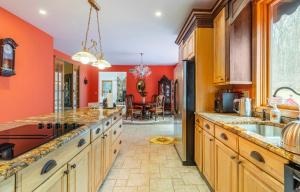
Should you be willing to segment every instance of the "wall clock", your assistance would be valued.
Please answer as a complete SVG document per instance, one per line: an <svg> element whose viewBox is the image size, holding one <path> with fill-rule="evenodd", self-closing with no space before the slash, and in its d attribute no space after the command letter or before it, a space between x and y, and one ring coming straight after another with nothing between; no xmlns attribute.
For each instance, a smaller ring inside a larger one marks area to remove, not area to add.
<svg viewBox="0 0 300 192"><path fill-rule="evenodd" d="M13 39L9 38L4 38L6 39L0 39L0 76L12 76L16 74L15 71L15 50L18 45L16 43Z"/></svg>

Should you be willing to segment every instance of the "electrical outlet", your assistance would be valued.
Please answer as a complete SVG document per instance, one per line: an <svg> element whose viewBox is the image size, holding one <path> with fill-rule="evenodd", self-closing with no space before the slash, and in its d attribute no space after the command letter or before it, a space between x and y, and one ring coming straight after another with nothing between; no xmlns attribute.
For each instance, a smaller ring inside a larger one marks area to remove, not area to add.
<svg viewBox="0 0 300 192"><path fill-rule="evenodd" d="M246 90L242 91L244 97L250 97L250 95L249 91L244 91Z"/></svg>

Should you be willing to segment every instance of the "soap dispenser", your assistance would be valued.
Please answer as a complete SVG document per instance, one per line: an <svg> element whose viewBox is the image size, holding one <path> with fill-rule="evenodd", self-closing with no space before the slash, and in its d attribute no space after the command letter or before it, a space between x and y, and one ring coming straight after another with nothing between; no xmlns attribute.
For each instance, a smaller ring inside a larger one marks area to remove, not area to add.
<svg viewBox="0 0 300 192"><path fill-rule="evenodd" d="M277 104L274 104L273 107L270 112L270 121L276 123L280 123L281 121L281 113L277 106Z"/></svg>

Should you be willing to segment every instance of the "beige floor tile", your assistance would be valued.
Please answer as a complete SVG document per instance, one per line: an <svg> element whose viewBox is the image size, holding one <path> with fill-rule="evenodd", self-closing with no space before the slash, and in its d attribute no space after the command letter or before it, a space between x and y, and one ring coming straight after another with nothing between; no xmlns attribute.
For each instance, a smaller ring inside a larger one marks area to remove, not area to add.
<svg viewBox="0 0 300 192"><path fill-rule="evenodd" d="M114 187L112 192L137 192L137 187Z"/></svg>
<svg viewBox="0 0 300 192"><path fill-rule="evenodd" d="M127 185L128 180L117 180L115 184L115 186L120 187L128 186Z"/></svg>
<svg viewBox="0 0 300 192"><path fill-rule="evenodd" d="M160 179L150 179L150 191L168 192L171 191L173 192L174 190L172 183L172 180L170 179L164 179L158 178Z"/></svg>
<svg viewBox="0 0 300 192"><path fill-rule="evenodd" d="M127 186L149 186L149 175L145 174L130 174L128 179Z"/></svg>
<svg viewBox="0 0 300 192"><path fill-rule="evenodd" d="M198 185L205 184L199 173L182 173L181 175L183 180L186 185Z"/></svg>

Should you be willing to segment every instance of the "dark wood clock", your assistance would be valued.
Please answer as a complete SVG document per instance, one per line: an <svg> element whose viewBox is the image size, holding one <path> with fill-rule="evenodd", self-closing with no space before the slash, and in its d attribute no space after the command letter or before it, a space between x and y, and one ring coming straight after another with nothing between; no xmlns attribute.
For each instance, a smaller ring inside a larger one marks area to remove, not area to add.
<svg viewBox="0 0 300 192"><path fill-rule="evenodd" d="M5 76L7 77L15 75L15 50L18 45L16 43L13 39L9 38L4 38L6 39L0 39L0 76Z"/></svg>

